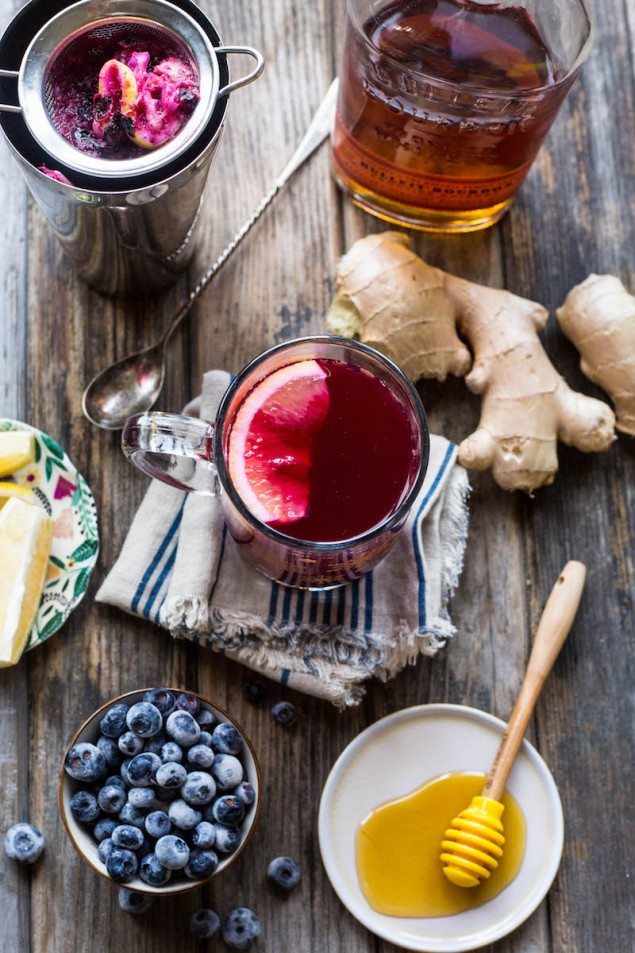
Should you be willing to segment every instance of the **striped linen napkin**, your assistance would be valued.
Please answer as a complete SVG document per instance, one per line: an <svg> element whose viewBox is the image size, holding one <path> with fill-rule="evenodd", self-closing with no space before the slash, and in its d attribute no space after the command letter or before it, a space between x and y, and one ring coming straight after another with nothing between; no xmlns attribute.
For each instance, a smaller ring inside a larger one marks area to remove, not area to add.
<svg viewBox="0 0 635 953"><path fill-rule="evenodd" d="M338 589L320 593L289 589L267 579L243 560L226 529L218 499L183 492L153 480L134 519L118 559L95 598L167 628L173 636L185 638L218 651L275 680L309 694L328 699L339 707L358 704L369 677L389 678L421 654L433 655L454 632L446 605L460 575L468 528L467 501L469 486L466 473L456 462L457 447L440 436L432 436L429 467L421 490L394 545L382 563L361 579ZM232 377L224 371L211 371L204 375L202 396L186 407L185 412L213 421L219 402Z"/></svg>

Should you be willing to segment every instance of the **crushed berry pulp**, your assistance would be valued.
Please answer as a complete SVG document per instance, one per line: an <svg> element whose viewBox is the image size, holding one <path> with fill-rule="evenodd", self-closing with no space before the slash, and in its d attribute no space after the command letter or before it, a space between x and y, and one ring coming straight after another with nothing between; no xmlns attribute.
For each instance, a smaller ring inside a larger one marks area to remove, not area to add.
<svg viewBox="0 0 635 953"><path fill-rule="evenodd" d="M51 121L63 138L81 152L94 157L116 160L137 158L170 141L181 131L200 99L198 75L183 44L170 34L128 22L112 32L99 27L88 31L70 42L55 56L48 70L47 81L50 91L46 103Z"/></svg>

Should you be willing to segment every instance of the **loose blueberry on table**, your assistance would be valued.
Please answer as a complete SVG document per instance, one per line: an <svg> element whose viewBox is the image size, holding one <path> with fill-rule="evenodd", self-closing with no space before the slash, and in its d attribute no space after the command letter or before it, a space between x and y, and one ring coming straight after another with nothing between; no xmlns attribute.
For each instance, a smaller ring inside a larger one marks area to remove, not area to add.
<svg viewBox="0 0 635 953"><path fill-rule="evenodd" d="M208 908L204 908L194 912L189 922L189 930L191 934L200 939L207 939L212 938L217 935L220 929L220 918L216 912Z"/></svg>
<svg viewBox="0 0 635 953"><path fill-rule="evenodd" d="M249 948L258 937L261 931L260 922L258 918L250 909L242 907L231 911L224 918L222 924L222 934L225 944L232 949L245 950Z"/></svg>
<svg viewBox="0 0 635 953"><path fill-rule="evenodd" d="M290 727L295 723L297 715L295 707L289 702L285 701L281 701L273 705L271 709L271 716L276 723L284 727Z"/></svg>
<svg viewBox="0 0 635 953"><path fill-rule="evenodd" d="M301 877L300 869L298 865L291 857L281 856L273 859L268 866L267 875L270 882L276 886L288 892L295 888L299 882Z"/></svg>
<svg viewBox="0 0 635 953"><path fill-rule="evenodd" d="M243 840L242 824L256 798L243 761L244 740L233 724L221 722L194 696L159 687L146 692L142 701L129 706L121 701L110 707L101 718L96 743L78 742L71 747L65 759L65 771L76 783L69 807L75 820L89 829L98 847L98 857L113 881L124 885L137 876L147 885L158 888L181 876L200 881L214 872L221 857L235 852ZM235 949L246 949L259 933L258 920L242 907L225 918L224 934L231 938ZM140 895L122 887L118 898L121 908L139 914L146 909ZM214 933L221 927L217 916ZM214 911L199 911L202 917Z"/></svg>
<svg viewBox="0 0 635 953"><path fill-rule="evenodd" d="M44 847L44 839L42 833L32 824L25 822L20 822L7 829L4 838L4 848L6 855L11 859L29 865L35 862L40 856Z"/></svg>

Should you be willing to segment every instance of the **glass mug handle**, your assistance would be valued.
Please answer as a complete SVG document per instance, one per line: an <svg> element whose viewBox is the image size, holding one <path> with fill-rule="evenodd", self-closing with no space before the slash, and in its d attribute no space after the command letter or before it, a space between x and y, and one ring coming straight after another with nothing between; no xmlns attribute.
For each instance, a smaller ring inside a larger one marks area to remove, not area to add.
<svg viewBox="0 0 635 953"><path fill-rule="evenodd" d="M214 458L214 446L215 424L188 416L158 412L138 414L128 419L122 433L122 448L125 455L135 466L148 475L178 489L210 496L218 496L220 488Z"/></svg>

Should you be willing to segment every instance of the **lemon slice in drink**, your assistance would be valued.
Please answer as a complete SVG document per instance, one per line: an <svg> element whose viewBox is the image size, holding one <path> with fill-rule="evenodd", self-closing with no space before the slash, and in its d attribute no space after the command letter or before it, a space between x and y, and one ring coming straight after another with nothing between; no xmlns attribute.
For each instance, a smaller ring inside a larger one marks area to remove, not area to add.
<svg viewBox="0 0 635 953"><path fill-rule="evenodd" d="M38 503L35 496L29 488L12 482L4 481L0 481L0 508L2 508L10 498L15 498L20 499L27 503L38 505Z"/></svg>
<svg viewBox="0 0 635 953"><path fill-rule="evenodd" d="M9 500L0 512L0 668L12 665L18 661L23 651L40 602L51 545L52 533L52 521L42 508L14 497Z"/></svg>
<svg viewBox="0 0 635 953"><path fill-rule="evenodd" d="M302 518L307 511L310 487L309 482L314 438L326 417L329 405L329 395L326 372L316 360L302 360L278 369L255 386L239 407L230 432L227 456L229 473L240 496L252 514L264 523L287 524Z"/></svg>
<svg viewBox="0 0 635 953"><path fill-rule="evenodd" d="M26 431L8 431L0 433L0 478L9 475L34 461L35 446L34 435Z"/></svg>

